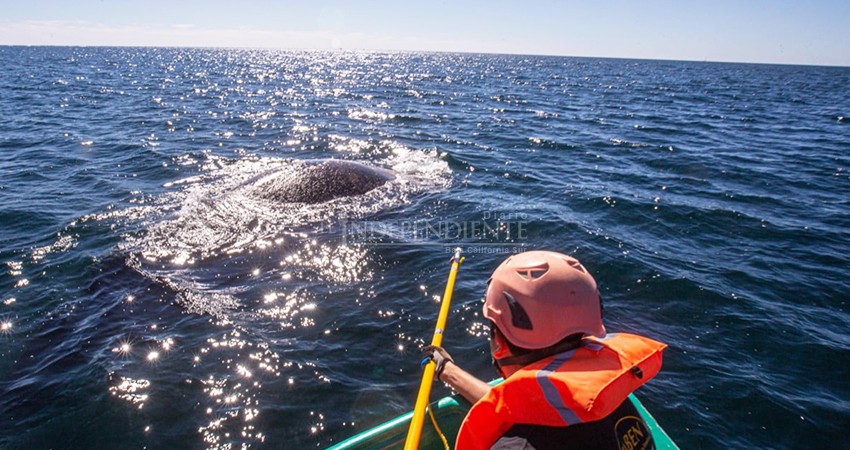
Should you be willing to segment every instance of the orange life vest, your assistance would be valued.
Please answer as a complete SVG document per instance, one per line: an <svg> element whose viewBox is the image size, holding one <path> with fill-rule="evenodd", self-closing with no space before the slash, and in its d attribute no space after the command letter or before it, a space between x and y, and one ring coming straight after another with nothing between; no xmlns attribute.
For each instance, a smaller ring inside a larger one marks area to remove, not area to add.
<svg viewBox="0 0 850 450"><path fill-rule="evenodd" d="M632 334L609 334L603 339L585 338L578 348L546 358L523 367L499 385L494 387L470 409L459 431L456 442L456 450L488 449L515 424L528 424L550 426L566 426L603 419L613 412L631 393L659 372L662 362L662 352L666 344Z"/></svg>

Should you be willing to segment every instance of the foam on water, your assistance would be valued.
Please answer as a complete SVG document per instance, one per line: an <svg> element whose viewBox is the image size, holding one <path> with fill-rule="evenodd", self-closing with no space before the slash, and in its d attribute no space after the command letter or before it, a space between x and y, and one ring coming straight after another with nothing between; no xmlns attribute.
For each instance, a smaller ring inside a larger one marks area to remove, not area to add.
<svg viewBox="0 0 850 450"><path fill-rule="evenodd" d="M345 244L345 224L398 208L415 200L421 193L439 193L451 184L451 170L434 150L415 150L387 141L367 151L372 152L370 164L391 169L396 178L361 195L343 197L314 204L274 202L251 194L266 174L273 173L298 178L298 172L308 160L251 156L233 160L207 155L200 174L167 183L168 192L145 207L134 207L108 214L109 219L134 221L126 226L140 231L127 234L120 248L128 254L133 267L181 292L187 309L220 315L221 310L238 305L230 296L217 293L217 287L208 290L206 300L199 287L211 284L193 267L226 266L228 260L239 259L241 264L249 264L254 253L287 252L276 270L289 275L309 269L328 282L353 282L366 274L357 269L365 256L363 250ZM341 150L358 144L336 138L334 145ZM70 245L64 236L51 247ZM222 271L216 271L215 277L223 277Z"/></svg>

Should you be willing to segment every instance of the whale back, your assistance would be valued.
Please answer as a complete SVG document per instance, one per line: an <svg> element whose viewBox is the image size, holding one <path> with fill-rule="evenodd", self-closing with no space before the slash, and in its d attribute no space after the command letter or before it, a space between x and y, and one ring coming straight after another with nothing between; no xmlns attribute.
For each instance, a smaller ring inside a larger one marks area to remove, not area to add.
<svg viewBox="0 0 850 450"><path fill-rule="evenodd" d="M258 197L282 203L322 203L341 197L361 195L396 178L390 171L350 161L338 160L327 160L317 163L302 163L294 170L270 174L262 177L253 185L252 190Z"/></svg>

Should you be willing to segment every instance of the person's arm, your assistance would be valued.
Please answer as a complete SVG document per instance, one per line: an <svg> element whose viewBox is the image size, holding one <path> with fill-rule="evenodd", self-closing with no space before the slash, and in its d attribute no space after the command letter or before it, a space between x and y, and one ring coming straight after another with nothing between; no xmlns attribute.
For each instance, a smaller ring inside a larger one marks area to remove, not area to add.
<svg viewBox="0 0 850 450"><path fill-rule="evenodd" d="M490 391L491 386L462 369L452 361L446 361L445 365L439 377L440 380L446 383L465 398L469 402L474 404Z"/></svg>

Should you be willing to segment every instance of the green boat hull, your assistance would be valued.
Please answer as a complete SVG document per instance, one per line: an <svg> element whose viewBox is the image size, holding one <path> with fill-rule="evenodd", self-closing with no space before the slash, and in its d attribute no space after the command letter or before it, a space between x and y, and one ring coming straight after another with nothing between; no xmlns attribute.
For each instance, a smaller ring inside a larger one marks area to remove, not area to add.
<svg viewBox="0 0 850 450"><path fill-rule="evenodd" d="M364 431L341 442L329 448L328 450L355 450L398 449L403 448L413 413L412 411ZM449 396L441 399L431 404L437 422L452 448L454 447L454 438L457 434L461 424L470 407L469 403L458 396ZM661 450L678 450L675 444L641 403L633 394L628 397L648 426L654 440L656 449ZM436 432L427 414L423 427L419 450L445 450L444 444Z"/></svg>

